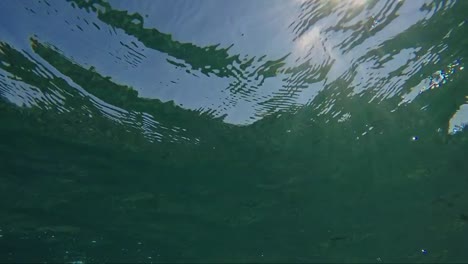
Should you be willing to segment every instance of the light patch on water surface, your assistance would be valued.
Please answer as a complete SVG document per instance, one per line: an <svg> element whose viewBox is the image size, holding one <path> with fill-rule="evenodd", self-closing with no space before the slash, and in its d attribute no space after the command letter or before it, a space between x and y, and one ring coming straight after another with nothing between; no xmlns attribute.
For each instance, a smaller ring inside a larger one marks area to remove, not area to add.
<svg viewBox="0 0 468 264"><path fill-rule="evenodd" d="M462 131L468 124L468 104L465 104L460 106L460 107L452 117L449 122L448 130L447 132L452 135ZM468 95L467 98L468 100Z"/></svg>
<svg viewBox="0 0 468 264"><path fill-rule="evenodd" d="M369 1L367 0L343 0L345 1L337 0L332 0L332 2L341 3L343 3L351 7L352 8L359 7L367 3Z"/></svg>
<svg viewBox="0 0 468 264"><path fill-rule="evenodd" d="M301 54L305 53L316 45L321 43L320 28L321 27L315 26L313 28L306 33L301 36L296 43L295 48L296 51Z"/></svg>
<svg viewBox="0 0 468 264"><path fill-rule="evenodd" d="M351 114L349 112L344 114L338 119L339 124L340 123L344 122L350 119L351 118Z"/></svg>
<svg viewBox="0 0 468 264"><path fill-rule="evenodd" d="M461 71L465 68L461 63L459 58L448 65L445 69L437 70L431 75L422 80L419 84L411 88L410 92L402 96L402 101L398 104L400 105L404 104L409 103L415 100L417 96L425 92L441 87L453 78L453 76L456 72Z"/></svg>

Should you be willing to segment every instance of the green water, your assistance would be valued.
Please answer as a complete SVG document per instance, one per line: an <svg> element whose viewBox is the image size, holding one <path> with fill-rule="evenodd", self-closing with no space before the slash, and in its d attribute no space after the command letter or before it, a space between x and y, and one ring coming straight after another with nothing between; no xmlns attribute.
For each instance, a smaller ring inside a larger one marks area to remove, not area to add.
<svg viewBox="0 0 468 264"><path fill-rule="evenodd" d="M0 262L65 262L84 263L107 262L155 263L162 262L272 262L439 263L468 262L468 135L464 127L468 122L468 79L463 65L468 57L467 1L373 1L369 0L323 1L206 1L47 1L0 1Z"/></svg>

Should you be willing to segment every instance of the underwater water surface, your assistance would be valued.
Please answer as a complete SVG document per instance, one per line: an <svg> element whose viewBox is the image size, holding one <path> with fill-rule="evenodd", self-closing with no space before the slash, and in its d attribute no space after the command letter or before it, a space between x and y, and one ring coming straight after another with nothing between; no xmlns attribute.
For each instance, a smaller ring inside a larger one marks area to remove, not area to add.
<svg viewBox="0 0 468 264"><path fill-rule="evenodd" d="M432 0L185 0L163 1L46 0L12 1L0 1L0 262L56 262L79 263L114 262L148 263L169 262L270 262L443 263L468 261L468 131L468 77L464 68L468 55L468 1Z"/></svg>

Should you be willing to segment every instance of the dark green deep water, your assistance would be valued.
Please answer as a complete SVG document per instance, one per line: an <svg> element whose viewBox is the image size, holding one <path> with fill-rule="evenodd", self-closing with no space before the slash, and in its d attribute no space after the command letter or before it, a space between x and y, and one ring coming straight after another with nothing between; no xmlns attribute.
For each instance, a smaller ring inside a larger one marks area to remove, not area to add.
<svg viewBox="0 0 468 264"><path fill-rule="evenodd" d="M468 78L464 67L468 54L468 1L412 1L336 0L286 1L242 0L110 1L8 0L0 2L0 262L148 262L445 262L468 262L468 132L463 130L468 121Z"/></svg>

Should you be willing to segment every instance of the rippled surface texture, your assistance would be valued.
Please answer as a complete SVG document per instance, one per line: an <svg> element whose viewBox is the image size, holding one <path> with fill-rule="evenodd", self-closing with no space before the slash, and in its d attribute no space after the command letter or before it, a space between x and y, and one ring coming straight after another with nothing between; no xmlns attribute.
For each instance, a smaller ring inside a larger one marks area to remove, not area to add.
<svg viewBox="0 0 468 264"><path fill-rule="evenodd" d="M468 78L464 67L468 54L468 1L280 0L177 0L171 1L34 0L0 2L0 262L332 262L468 262L468 134L464 128L468 121Z"/></svg>

